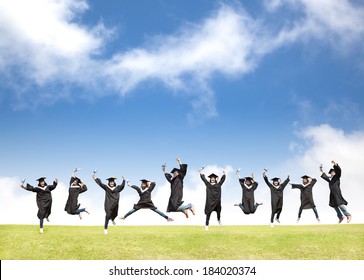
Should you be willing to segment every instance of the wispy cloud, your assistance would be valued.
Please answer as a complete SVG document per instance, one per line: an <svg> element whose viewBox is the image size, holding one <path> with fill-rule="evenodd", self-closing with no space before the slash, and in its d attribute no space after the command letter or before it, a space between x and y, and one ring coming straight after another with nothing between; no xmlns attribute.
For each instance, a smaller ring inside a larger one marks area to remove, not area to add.
<svg viewBox="0 0 364 280"><path fill-rule="evenodd" d="M335 48L348 50L353 45L362 45L364 30L363 22L364 14L364 7L349 1L277 0L266 1L266 11L271 15L266 18L254 19L238 4L220 3L210 16L196 23L186 22L175 33L149 37L143 45L132 48L125 52L115 52L109 57L104 57L110 35L117 31L112 28L106 28L101 22L91 26L82 25L82 15L89 9L86 0L67 1L37 0L30 3L18 0L10 1L0 0L0 72L5 79L5 83L14 93L18 102L25 100L32 103L75 97L67 88L77 86L87 90L88 94L87 98L99 98L106 94L117 94L124 96L131 93L143 83L156 82L176 93L191 96L193 111L190 119L202 119L217 116L214 91L210 82L216 74L226 77L238 78L254 70L264 56L285 45L314 40L328 43ZM293 13L283 20L282 13Z"/></svg>

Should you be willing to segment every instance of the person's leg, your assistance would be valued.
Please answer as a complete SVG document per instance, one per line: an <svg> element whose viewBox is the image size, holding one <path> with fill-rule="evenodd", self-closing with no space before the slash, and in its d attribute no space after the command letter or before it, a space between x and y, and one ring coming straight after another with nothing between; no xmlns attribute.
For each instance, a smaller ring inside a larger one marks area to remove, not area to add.
<svg viewBox="0 0 364 280"><path fill-rule="evenodd" d="M339 205L339 207L342 212L347 218L348 220L347 219L348 224L350 222L352 217L350 213L348 211L345 205L343 204L341 205Z"/></svg>
<svg viewBox="0 0 364 280"><path fill-rule="evenodd" d="M315 206L313 209L316 219L318 219L319 221L319 217L318 212Z"/></svg>
<svg viewBox="0 0 364 280"><path fill-rule="evenodd" d="M217 215L217 218L219 225L222 225L221 220L221 209L220 209L216 211Z"/></svg>
<svg viewBox="0 0 364 280"><path fill-rule="evenodd" d="M280 220L279 220L281 212L282 212L282 209L279 209L277 212L276 219L275 219L279 224L280 222Z"/></svg>
<svg viewBox="0 0 364 280"><path fill-rule="evenodd" d="M271 224L275 223L274 222L274 220L275 212L272 212L271 217Z"/></svg>
<svg viewBox="0 0 364 280"><path fill-rule="evenodd" d="M338 206L338 207L342 212L344 215L348 217L348 216L352 216L351 215L348 211L345 205L343 204L341 205Z"/></svg>
<svg viewBox="0 0 364 280"><path fill-rule="evenodd" d="M124 220L125 219L132 214L139 210L140 209L133 209L135 208L132 209L123 216L122 216L119 218Z"/></svg>
<svg viewBox="0 0 364 280"><path fill-rule="evenodd" d="M106 215L105 218L104 229L107 230L108 228L109 220L110 220L109 216Z"/></svg>
<svg viewBox="0 0 364 280"><path fill-rule="evenodd" d="M157 209L150 209L155 212L164 218L169 221L170 220L171 220L168 216L159 210Z"/></svg>
<svg viewBox="0 0 364 280"><path fill-rule="evenodd" d="M40 221L40 233L43 233L43 228L44 218L41 218Z"/></svg>
<svg viewBox="0 0 364 280"><path fill-rule="evenodd" d="M242 203L239 203L238 205L243 212L244 212L244 207Z"/></svg>
<svg viewBox="0 0 364 280"><path fill-rule="evenodd" d="M208 226L209 226L209 222L211 215L211 213L207 213L209 214L206 214L206 218L205 225Z"/></svg>
<svg viewBox="0 0 364 280"><path fill-rule="evenodd" d="M343 221L344 217L339 208L340 207L333 207L337 214L337 216L339 219L339 223L341 223Z"/></svg>
<svg viewBox="0 0 364 280"><path fill-rule="evenodd" d="M257 209L258 207L259 206L263 204L264 203L255 203L254 207L255 209L254 213Z"/></svg>
<svg viewBox="0 0 364 280"><path fill-rule="evenodd" d="M177 208L177 212L181 212L185 214L186 218L188 218L188 209L190 209L194 215L194 213L193 206L191 203L187 203L189 204L182 205Z"/></svg>

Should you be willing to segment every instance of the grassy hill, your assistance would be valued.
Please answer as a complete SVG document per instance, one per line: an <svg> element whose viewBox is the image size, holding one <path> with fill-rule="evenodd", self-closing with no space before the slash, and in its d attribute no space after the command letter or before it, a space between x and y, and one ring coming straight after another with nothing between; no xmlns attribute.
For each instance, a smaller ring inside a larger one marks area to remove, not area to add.
<svg viewBox="0 0 364 280"><path fill-rule="evenodd" d="M125 259L129 260L152 259L190 260L225 259L233 260L241 259L272 260L309 259L314 260L318 259L343 260L364 259L364 225L350 224L346 225L286 226L277 226L273 228L266 226L234 226L210 227L210 231L205 232L203 227L189 226L113 226L109 227L109 235L105 236L102 227L70 226L45 226L44 234L40 234L36 225L0 225L0 260L21 260L25 259L44 260L77 260L81 259L94 260Z"/></svg>

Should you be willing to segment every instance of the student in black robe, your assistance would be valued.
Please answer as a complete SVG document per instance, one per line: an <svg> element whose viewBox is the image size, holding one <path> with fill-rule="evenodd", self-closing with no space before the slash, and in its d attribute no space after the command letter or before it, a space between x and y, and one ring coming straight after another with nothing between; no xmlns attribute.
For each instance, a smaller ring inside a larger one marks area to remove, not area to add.
<svg viewBox="0 0 364 280"><path fill-rule="evenodd" d="M267 185L270 189L271 193L271 206L272 210L271 219L271 227L274 227L274 216L276 215L275 221L279 223L281 223L280 222L279 218L282 211L283 205L283 192L290 180L289 176L287 176L287 179L282 183L280 183L280 178L276 178L278 177L272 179L273 184L269 182L269 180L267 176L266 177L266 172L263 172L263 177Z"/></svg>
<svg viewBox="0 0 364 280"><path fill-rule="evenodd" d="M53 191L56 187L58 183L58 179L55 179L52 185L47 185L46 180L45 182L46 177L42 177L38 179L37 178L38 184L38 186L34 187L28 184L23 183L22 182L21 187L28 191L31 191L37 193L36 198L36 202L38 207L38 211L37 216L39 218L40 222L40 233L43 233L43 223L45 218L49 223L49 217L51 213L52 202L52 198L51 191Z"/></svg>
<svg viewBox="0 0 364 280"><path fill-rule="evenodd" d="M194 216L195 214L195 210L194 206L190 203L183 205L184 201L183 200L183 181L185 176L187 172L187 164L182 164L180 158L176 159L180 166L180 168L175 168L171 171L172 175L166 172L165 166L161 166L166 178L171 185L171 192L167 208L167 212L183 212L188 219L188 210L190 210Z"/></svg>
<svg viewBox="0 0 364 280"><path fill-rule="evenodd" d="M348 211L346 207L348 203L343 197L342 195L340 186L341 170L340 166L334 161L332 161L333 167L329 172L329 177L323 170L321 166L320 170L322 173L321 177L329 183L330 193L329 202L329 206L333 207L335 210L339 219L339 223L343 222L345 215L347 218L347 223L351 222L352 216Z"/></svg>
<svg viewBox="0 0 364 280"><path fill-rule="evenodd" d="M108 182L108 185L103 184L101 180L100 179L95 177L95 172L92 177L95 181L101 188L105 190L105 194L104 209L106 214L105 218L104 229L104 234L107 235L108 233L108 228L109 220L111 220L114 226L116 224L115 219L117 217L118 213L120 193L124 188L125 186L125 178L123 177L123 181L121 185L116 186L115 180L118 178L114 177L111 177L105 180L109 181Z"/></svg>
<svg viewBox="0 0 364 280"><path fill-rule="evenodd" d="M312 194L313 186L316 184L317 180L306 175L305 175L301 177L302 179L302 184L291 184L292 189L299 189L301 192L300 196L301 204L299 209L297 223L298 223L301 217L302 211L305 209L313 209L315 215L318 222L320 222L319 216L313 199L313 192Z"/></svg>
<svg viewBox="0 0 364 280"><path fill-rule="evenodd" d="M79 215L79 218L82 219L82 213L85 212L89 215L89 211L86 210L86 208L80 208L80 204L78 202L78 195L87 191L87 186L82 182L80 178L76 177L77 168L74 172L73 172L69 185L69 193L67 201L64 209L68 214L73 215Z"/></svg>
<svg viewBox="0 0 364 280"><path fill-rule="evenodd" d="M254 214L258 207L258 206L264 204L262 203L255 203L255 200L254 193L258 186L258 182L254 181L254 177L253 173L251 177L240 178L240 173L236 172L237 175L242 189L242 202L238 204L234 204L234 206L239 206L244 213L249 215L250 214Z"/></svg>
<svg viewBox="0 0 364 280"><path fill-rule="evenodd" d="M153 203L151 198L151 194L154 189L156 185L155 183L145 179L141 179L141 185L140 189L138 186L132 185L131 187L128 183L128 186L134 189L138 192L140 198L137 204L134 204L134 205L133 209L120 218L124 220L129 216L137 211L141 209L149 209L155 212L164 218L168 221L173 221L173 219L169 217L159 210L157 208Z"/></svg>
<svg viewBox="0 0 364 280"><path fill-rule="evenodd" d="M205 183L206 187L206 195L205 210L204 210L206 215L205 230L208 231L209 222L211 214L215 210L217 214L217 218L219 225L222 225L221 220L221 187L223 184L226 178L225 171L223 171L223 175L219 181L217 175L213 173L208 176L209 180L209 182L205 177L205 175L201 173L201 170L199 170L200 176L203 182Z"/></svg>

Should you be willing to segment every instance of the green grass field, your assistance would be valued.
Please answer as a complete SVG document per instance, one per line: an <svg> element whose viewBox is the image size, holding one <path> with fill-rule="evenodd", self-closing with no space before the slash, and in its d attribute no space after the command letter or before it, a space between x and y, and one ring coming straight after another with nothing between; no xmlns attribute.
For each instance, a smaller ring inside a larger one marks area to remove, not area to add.
<svg viewBox="0 0 364 280"><path fill-rule="evenodd" d="M240 259L269 260L318 260L345 260L364 259L364 225L345 225L289 226L277 226L273 228L266 226L211 226L210 231L205 232L202 226L110 226L109 235L105 236L102 227L70 226L45 226L44 234L40 234L36 225L0 225L0 260L7 260L44 260L48 259L55 260L107 260L114 259L141 260L146 259L161 260L202 260L213 259L236 260Z"/></svg>

